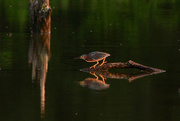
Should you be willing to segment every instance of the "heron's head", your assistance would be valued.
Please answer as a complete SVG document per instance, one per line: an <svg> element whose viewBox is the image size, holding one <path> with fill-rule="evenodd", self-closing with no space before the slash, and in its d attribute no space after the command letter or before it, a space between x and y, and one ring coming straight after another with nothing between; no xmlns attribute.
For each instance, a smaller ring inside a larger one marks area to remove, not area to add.
<svg viewBox="0 0 180 121"><path fill-rule="evenodd" d="M74 58L76 59L81 59L86 60L87 56L88 55L84 54L79 57Z"/></svg>
<svg viewBox="0 0 180 121"><path fill-rule="evenodd" d="M80 56L80 60L81 59L85 60L87 57L87 56L88 55L84 54Z"/></svg>

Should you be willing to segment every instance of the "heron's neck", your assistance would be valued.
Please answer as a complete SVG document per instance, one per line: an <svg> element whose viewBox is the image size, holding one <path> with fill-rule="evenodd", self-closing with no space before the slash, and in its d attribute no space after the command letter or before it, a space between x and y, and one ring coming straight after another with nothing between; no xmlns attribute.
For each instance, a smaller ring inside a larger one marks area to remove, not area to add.
<svg viewBox="0 0 180 121"><path fill-rule="evenodd" d="M84 59L87 59L89 57L86 55L84 55Z"/></svg>

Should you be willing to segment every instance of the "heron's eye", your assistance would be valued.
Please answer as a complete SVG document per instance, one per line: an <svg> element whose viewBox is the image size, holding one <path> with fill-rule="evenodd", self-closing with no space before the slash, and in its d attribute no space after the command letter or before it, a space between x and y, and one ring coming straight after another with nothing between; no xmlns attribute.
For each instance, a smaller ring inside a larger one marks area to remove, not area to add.
<svg viewBox="0 0 180 121"><path fill-rule="evenodd" d="M81 58L85 58L84 57L82 54Z"/></svg>

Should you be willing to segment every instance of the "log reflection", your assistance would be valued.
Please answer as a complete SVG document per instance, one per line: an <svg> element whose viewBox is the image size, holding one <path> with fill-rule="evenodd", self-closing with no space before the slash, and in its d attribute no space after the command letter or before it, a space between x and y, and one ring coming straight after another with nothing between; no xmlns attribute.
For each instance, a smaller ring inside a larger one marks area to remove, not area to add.
<svg viewBox="0 0 180 121"><path fill-rule="evenodd" d="M42 34L34 34L32 35L32 39L30 43L29 50L29 64L32 64L32 82L37 79L39 82L40 80L40 86L41 106L41 118L44 118L45 112L45 85L46 79L48 68L48 63L50 56L50 35L49 33L46 33Z"/></svg>
<svg viewBox="0 0 180 121"><path fill-rule="evenodd" d="M158 73L156 72L146 72L132 73L117 73L106 71L95 71L94 73L97 75L101 75L105 78L120 79L125 79L129 81L130 82L131 82L136 79L142 78L143 77L153 75ZM93 73L91 72L90 72L88 73Z"/></svg>
<svg viewBox="0 0 180 121"><path fill-rule="evenodd" d="M82 72L87 72L91 74L97 78L87 78L83 81L79 82L80 85L84 87L86 86L90 88L90 89L99 90L106 89L110 87L110 85L105 83L105 79L107 78L116 79L125 79L129 81L130 82L131 82L136 79L142 78L143 77L152 75L157 74L158 74L158 72L148 72L147 71L135 73L117 73L106 71L84 71ZM103 78L101 79L103 80L99 80L99 77ZM162 72L159 72L159 74L160 73Z"/></svg>

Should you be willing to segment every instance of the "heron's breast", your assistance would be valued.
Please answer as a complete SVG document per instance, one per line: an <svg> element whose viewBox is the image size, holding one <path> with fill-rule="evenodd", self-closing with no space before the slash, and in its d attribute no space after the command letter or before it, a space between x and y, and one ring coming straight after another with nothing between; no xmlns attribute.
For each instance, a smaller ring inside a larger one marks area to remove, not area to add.
<svg viewBox="0 0 180 121"><path fill-rule="evenodd" d="M104 58L92 58L88 57L86 60L86 62L96 62L102 60Z"/></svg>

